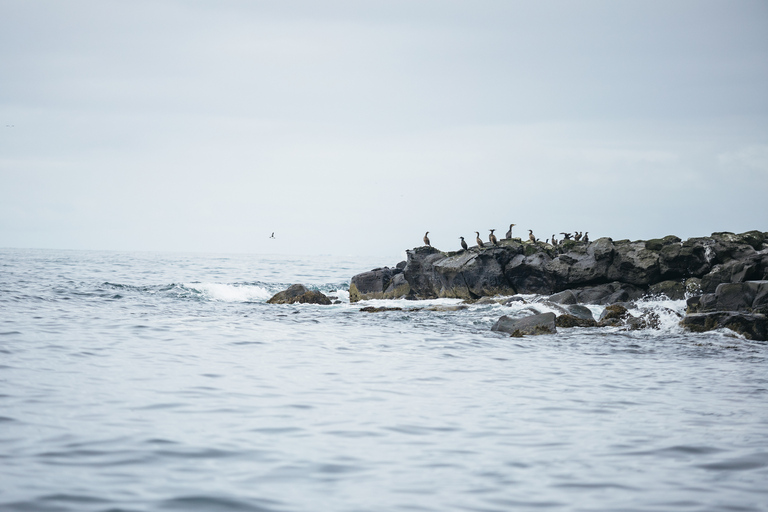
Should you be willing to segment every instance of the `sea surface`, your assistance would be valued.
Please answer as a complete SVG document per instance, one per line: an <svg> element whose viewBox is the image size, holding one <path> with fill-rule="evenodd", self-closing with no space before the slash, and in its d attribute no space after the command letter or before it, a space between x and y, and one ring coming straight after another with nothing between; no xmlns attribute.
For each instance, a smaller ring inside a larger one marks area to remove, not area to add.
<svg viewBox="0 0 768 512"><path fill-rule="evenodd" d="M356 273L396 262L338 258L0 249L0 511L525 511L768 511L768 344L748 341L727 331L696 334L682 332L677 323L685 301L652 300L639 303L631 313L653 310L661 316L661 328L627 332L614 328L560 328L557 334L513 339L489 330L498 317L553 310L533 295L511 307L493 303L451 312L457 300L348 302L348 279ZM341 300L333 306L266 304L271 295L298 281ZM368 305L424 309L367 313L358 310Z"/></svg>

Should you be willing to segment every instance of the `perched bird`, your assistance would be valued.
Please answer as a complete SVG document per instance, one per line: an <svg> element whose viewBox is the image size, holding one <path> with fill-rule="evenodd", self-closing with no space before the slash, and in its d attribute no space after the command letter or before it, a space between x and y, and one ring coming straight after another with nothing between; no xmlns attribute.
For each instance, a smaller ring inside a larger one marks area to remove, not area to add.
<svg viewBox="0 0 768 512"><path fill-rule="evenodd" d="M589 232L585 232L583 237L582 240L583 242L587 243L589 242L588 233Z"/></svg>
<svg viewBox="0 0 768 512"><path fill-rule="evenodd" d="M482 248L483 246L484 248L484 244L482 240L479 235L479 232L476 232L476 240L478 247Z"/></svg>
<svg viewBox="0 0 768 512"><path fill-rule="evenodd" d="M507 232L505 238L507 239L511 239L512 237L512 228L517 224L510 224L509 230Z"/></svg>
<svg viewBox="0 0 768 512"><path fill-rule="evenodd" d="M494 245L498 245L497 237L494 234L495 229L490 229L489 241Z"/></svg>
<svg viewBox="0 0 768 512"><path fill-rule="evenodd" d="M582 235L582 233L580 232L575 232L574 239L574 240L579 241L581 239Z"/></svg>
<svg viewBox="0 0 768 512"><path fill-rule="evenodd" d="M529 229L529 238L532 243L534 243L536 242L536 238L533 233L532 230Z"/></svg>
<svg viewBox="0 0 768 512"><path fill-rule="evenodd" d="M554 234L552 236L552 242L551 242L553 246L557 246L557 241Z"/></svg>
<svg viewBox="0 0 768 512"><path fill-rule="evenodd" d="M571 234L569 233L565 233L561 232L560 234L564 235L563 236L563 241L572 239L571 238Z"/></svg>
<svg viewBox="0 0 768 512"><path fill-rule="evenodd" d="M423 239L425 245L427 246L431 246L430 241L427 235L428 235L429 232L427 231L424 236Z"/></svg>
<svg viewBox="0 0 768 512"><path fill-rule="evenodd" d="M463 236L459 237L461 240L461 245L464 251L468 249L468 246L466 242L465 241Z"/></svg>

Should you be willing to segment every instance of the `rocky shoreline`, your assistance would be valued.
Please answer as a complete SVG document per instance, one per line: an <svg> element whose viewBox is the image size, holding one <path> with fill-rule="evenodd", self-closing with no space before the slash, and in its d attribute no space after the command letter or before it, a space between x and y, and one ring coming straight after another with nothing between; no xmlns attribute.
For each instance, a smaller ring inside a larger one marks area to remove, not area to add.
<svg viewBox="0 0 768 512"><path fill-rule="evenodd" d="M549 296L549 302L563 305L578 304L619 304L650 296L665 296L671 299L688 299L688 311L681 324L694 332L724 327L737 331L749 339L766 340L766 316L768 309L768 232L750 231L739 234L720 232L683 241L674 235L645 241L613 240L607 237L588 242L566 240L555 246L541 242L529 242L516 238L501 240L496 244L447 253L427 246L407 250L407 259L393 267L383 267L353 276L349 288L351 302L373 299L407 299L458 298L472 301L498 295L535 294Z"/></svg>

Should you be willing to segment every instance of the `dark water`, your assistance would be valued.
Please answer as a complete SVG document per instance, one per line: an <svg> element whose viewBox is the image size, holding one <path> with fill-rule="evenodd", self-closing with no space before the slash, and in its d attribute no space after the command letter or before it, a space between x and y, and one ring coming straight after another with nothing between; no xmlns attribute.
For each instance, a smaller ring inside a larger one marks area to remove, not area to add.
<svg viewBox="0 0 768 512"><path fill-rule="evenodd" d="M557 335L512 339L488 331L500 314L521 314L543 305L473 306L466 310L361 313L360 304L276 306L264 303L271 294L296 281L316 286L330 295L347 286L349 276L383 262L319 258L0 250L0 511L298 511L721 510L768 511L768 346L723 333L687 334L676 326L683 302L650 302L640 306L662 313L662 330L628 331L562 328Z"/></svg>

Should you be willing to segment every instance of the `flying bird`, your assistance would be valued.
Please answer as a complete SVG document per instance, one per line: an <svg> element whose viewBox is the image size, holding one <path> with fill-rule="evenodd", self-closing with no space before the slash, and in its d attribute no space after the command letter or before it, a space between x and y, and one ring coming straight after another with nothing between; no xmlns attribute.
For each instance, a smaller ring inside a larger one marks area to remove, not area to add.
<svg viewBox="0 0 768 512"><path fill-rule="evenodd" d="M273 231L270 237L268 238L273 239L275 239L276 238L274 233Z"/></svg>

